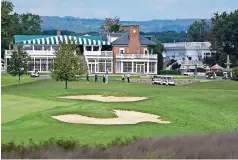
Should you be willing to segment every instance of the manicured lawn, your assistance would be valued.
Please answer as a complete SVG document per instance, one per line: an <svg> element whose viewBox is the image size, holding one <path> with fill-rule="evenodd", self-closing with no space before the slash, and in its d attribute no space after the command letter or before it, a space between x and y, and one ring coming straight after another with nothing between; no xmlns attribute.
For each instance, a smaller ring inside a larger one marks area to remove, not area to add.
<svg viewBox="0 0 238 160"><path fill-rule="evenodd" d="M141 136L143 137L152 136L173 135L198 132L229 130L237 129L238 119L238 83L230 81L215 81L184 86L169 87L149 84L136 84L120 83L120 77L109 78L109 84L102 84L100 79L100 83L96 84L92 82L88 84L83 79L78 82L69 83L69 89L65 91L63 82L57 82L50 80L37 81L18 86L16 85L2 87L2 141L5 142L13 141L18 142L26 142L30 137L34 140L46 140L52 137L72 137L79 140L82 144L107 143L118 137L124 137ZM161 116L161 120L168 120L172 122L171 124L143 123L132 125L111 125L113 126L101 125L71 124L58 121L51 118L52 115L68 113L78 113L83 115L101 117L113 117L115 116L111 109L125 109L151 113ZM59 95L69 95L71 94L104 94L145 96L150 98L147 100L136 102L114 103L107 103L92 101L57 99Z"/></svg>
<svg viewBox="0 0 238 160"><path fill-rule="evenodd" d="M1 73L1 86L4 87L2 86L17 85L18 83L18 76L12 76L8 74L4 73ZM35 81L35 79L30 77L29 75L24 75L22 76L21 77L21 84L27 83L30 82Z"/></svg>

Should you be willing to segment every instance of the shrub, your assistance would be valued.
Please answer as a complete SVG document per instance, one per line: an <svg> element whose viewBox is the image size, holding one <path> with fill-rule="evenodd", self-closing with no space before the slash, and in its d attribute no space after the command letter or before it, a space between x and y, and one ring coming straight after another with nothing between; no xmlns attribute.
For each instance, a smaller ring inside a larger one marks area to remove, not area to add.
<svg viewBox="0 0 238 160"><path fill-rule="evenodd" d="M223 76L223 72L219 71L217 71L216 74L218 76Z"/></svg>
<svg viewBox="0 0 238 160"><path fill-rule="evenodd" d="M169 70L162 70L158 72L160 73L158 74L163 75L181 75L181 71Z"/></svg>
<svg viewBox="0 0 238 160"><path fill-rule="evenodd" d="M236 67L232 69L232 80L237 81L238 81L238 67Z"/></svg>

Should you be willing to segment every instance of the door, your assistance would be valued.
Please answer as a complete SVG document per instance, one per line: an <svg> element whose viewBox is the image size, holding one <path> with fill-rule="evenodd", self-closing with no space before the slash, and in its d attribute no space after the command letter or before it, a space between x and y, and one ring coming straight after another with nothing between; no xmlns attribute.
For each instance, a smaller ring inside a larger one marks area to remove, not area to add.
<svg viewBox="0 0 238 160"><path fill-rule="evenodd" d="M89 69L90 73L95 73L95 64L89 64Z"/></svg>
<svg viewBox="0 0 238 160"><path fill-rule="evenodd" d="M137 73L144 74L144 67L145 69L144 65L145 64L137 64Z"/></svg>

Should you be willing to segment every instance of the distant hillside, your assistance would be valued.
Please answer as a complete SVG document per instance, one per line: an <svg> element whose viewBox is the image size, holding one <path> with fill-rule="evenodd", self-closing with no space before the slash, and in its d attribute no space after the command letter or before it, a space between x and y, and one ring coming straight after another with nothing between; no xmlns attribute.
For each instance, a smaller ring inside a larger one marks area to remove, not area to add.
<svg viewBox="0 0 238 160"><path fill-rule="evenodd" d="M98 31L99 31L99 27L104 23L104 20L98 19L87 19L72 17L66 17L46 16L42 16L42 21L43 21L41 26L42 30L49 30L56 29L73 31L79 33ZM185 31L186 31L193 22L198 20L200 19L178 19L176 20L160 20L140 21L121 21L121 24L139 24L140 26L140 30L144 32L153 32L174 31L178 32Z"/></svg>

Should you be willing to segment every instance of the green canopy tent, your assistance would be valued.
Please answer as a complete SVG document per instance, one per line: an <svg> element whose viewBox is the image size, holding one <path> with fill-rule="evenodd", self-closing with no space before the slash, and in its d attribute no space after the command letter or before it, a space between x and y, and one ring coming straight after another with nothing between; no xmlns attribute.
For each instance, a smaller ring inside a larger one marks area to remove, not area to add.
<svg viewBox="0 0 238 160"><path fill-rule="evenodd" d="M61 35L57 36L54 36L42 38L26 40L20 42L20 44L27 45L44 45L57 45L61 43L62 42L69 43L70 41L76 44L81 45L111 45L110 42L99 40L93 39L82 37L71 36L65 35Z"/></svg>

